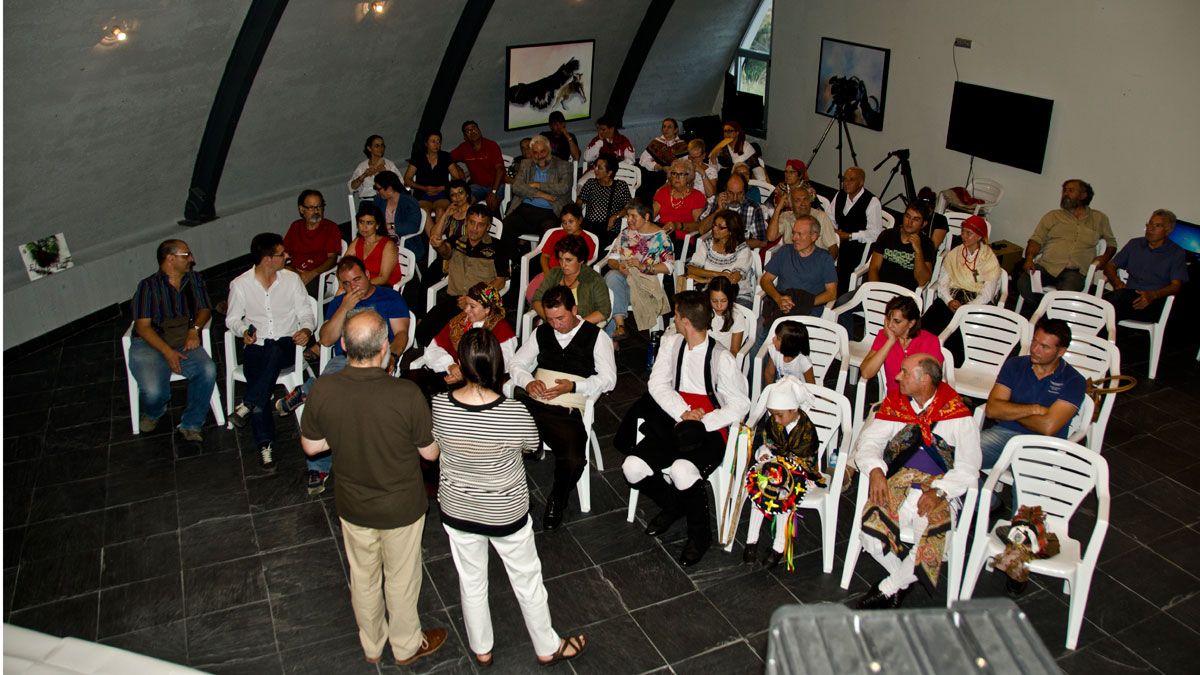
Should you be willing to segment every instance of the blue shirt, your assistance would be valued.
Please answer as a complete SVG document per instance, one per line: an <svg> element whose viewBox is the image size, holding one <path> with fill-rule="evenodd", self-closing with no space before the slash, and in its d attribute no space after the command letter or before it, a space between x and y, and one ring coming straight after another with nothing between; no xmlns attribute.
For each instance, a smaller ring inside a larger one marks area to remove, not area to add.
<svg viewBox="0 0 1200 675"><path fill-rule="evenodd" d="M795 289L805 290L815 296L824 292L827 283L837 283L837 270L831 255L825 249L817 248L807 257L800 256L792 245L786 245L774 254L766 266L764 271L775 275L775 287L780 291ZM813 312L814 316L819 316L824 306L816 306Z"/></svg>
<svg viewBox="0 0 1200 675"><path fill-rule="evenodd" d="M389 343L395 338L389 319L406 318L410 317L409 311L403 297L392 288L384 286L377 286L371 296L358 302L355 308L372 308L384 318L388 328L388 339ZM340 306L346 294L338 294L331 299L326 308L325 319L330 320ZM332 348L335 355L343 356L345 352L339 339Z"/></svg>
<svg viewBox="0 0 1200 675"><path fill-rule="evenodd" d="M1082 403L1086 385L1084 377L1064 360L1060 360L1055 372L1040 381L1033 371L1030 356L1019 356L1008 360L1004 363L995 383L1008 387L1011 392L1010 401L1014 403L1039 405L1049 408L1057 401L1062 400L1078 408ZM1017 421L998 421L999 426L1024 433L1033 433ZM1064 425L1054 436L1066 439L1070 423Z"/></svg>
<svg viewBox="0 0 1200 675"><path fill-rule="evenodd" d="M1187 283L1186 251L1172 240L1166 240L1157 248L1150 248L1144 236L1130 240L1111 261L1116 268L1127 270L1128 276L1127 287L1133 290L1144 291L1156 290L1165 287L1175 280Z"/></svg>
<svg viewBox="0 0 1200 675"><path fill-rule="evenodd" d="M532 171L533 182L544 183L550 179L549 166L543 168L539 167L535 164ZM552 209L553 207L550 202L539 197L531 197L523 200L522 204L528 204L539 208L548 209Z"/></svg>

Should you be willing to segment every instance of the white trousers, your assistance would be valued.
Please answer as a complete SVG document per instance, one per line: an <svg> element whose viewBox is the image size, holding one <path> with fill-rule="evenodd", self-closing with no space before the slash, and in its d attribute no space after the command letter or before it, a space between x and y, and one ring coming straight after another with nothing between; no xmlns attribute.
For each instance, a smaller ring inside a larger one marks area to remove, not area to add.
<svg viewBox="0 0 1200 675"><path fill-rule="evenodd" d="M495 548L505 566L537 655L548 656L558 651L561 637L553 630L548 603L548 595L542 579L542 568L535 546L531 519L527 519L525 525L515 533L502 537L493 537L461 531L444 525L449 537L451 550L459 576L461 599L469 646L474 653L483 654L493 651L494 637L488 600L488 543Z"/></svg>
<svg viewBox="0 0 1200 675"><path fill-rule="evenodd" d="M789 511L772 516L775 520L775 530L773 544L773 550L781 554L785 550L786 540L786 528L787 520L793 516L793 512ZM763 522L766 517L764 513L751 505L751 511L749 521L749 529L747 539L748 545L757 543Z"/></svg>

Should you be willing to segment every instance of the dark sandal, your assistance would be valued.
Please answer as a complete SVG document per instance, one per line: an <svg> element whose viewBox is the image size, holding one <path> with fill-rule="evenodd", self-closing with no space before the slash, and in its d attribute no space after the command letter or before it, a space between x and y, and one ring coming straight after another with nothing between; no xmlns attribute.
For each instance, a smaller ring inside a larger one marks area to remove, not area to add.
<svg viewBox="0 0 1200 675"><path fill-rule="evenodd" d="M579 656L585 651L588 643L585 637L581 634L566 637L561 640L559 650L547 661L537 660L540 666L552 666L564 661L570 660ZM569 647L575 648L575 653L567 656L564 652Z"/></svg>

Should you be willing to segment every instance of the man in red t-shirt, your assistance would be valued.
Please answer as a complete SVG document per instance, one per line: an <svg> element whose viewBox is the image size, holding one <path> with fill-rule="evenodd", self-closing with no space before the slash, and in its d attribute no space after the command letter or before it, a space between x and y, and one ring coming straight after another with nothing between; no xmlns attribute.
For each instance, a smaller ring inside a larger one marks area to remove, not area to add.
<svg viewBox="0 0 1200 675"><path fill-rule="evenodd" d="M494 141L484 138L477 123L471 119L462 124L464 141L451 151L451 156L454 161L463 163L468 167L472 194L477 201L483 199L493 214L499 214L499 202L498 191L504 177L504 163L500 147Z"/></svg>
<svg viewBox="0 0 1200 675"><path fill-rule="evenodd" d="M303 190L298 199L298 208L301 218L292 222L284 238L284 245L291 258L287 268L298 274L310 295L317 297L319 276L324 272L332 269L342 251L342 237L338 225L332 221L324 218L324 196L317 190Z"/></svg>

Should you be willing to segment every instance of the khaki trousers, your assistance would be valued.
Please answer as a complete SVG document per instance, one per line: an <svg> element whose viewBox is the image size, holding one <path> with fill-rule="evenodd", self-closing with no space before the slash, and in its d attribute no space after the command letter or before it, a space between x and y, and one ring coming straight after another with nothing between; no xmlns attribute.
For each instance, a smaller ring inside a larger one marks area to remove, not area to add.
<svg viewBox="0 0 1200 675"><path fill-rule="evenodd" d="M369 658L376 658L382 654L385 643L390 642L395 659L405 659L415 654L422 645L423 637L417 607L422 578L421 561L421 542L425 518L423 514L416 522L404 527L384 530L361 527L340 519L348 561L352 604L364 653ZM387 616L385 627L385 605Z"/></svg>

